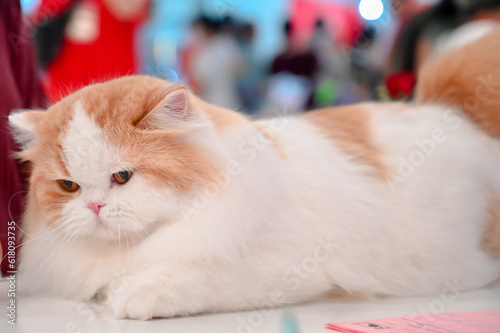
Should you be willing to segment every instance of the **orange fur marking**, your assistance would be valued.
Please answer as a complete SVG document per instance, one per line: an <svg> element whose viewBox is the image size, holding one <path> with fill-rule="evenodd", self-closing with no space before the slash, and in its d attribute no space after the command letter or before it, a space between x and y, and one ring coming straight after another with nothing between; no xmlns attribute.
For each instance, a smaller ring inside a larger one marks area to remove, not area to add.
<svg viewBox="0 0 500 333"><path fill-rule="evenodd" d="M180 192L185 192L189 190L195 185L202 185L214 181L218 170L215 164L199 150L194 146L184 142L182 138L183 133L176 130L146 130L135 127L166 95L177 89L187 89L181 85L172 84L156 78L143 76L125 77L107 82L105 85L97 85L88 90L84 89L75 94L84 102L84 109L104 131L107 137L114 146L126 149L126 157L137 166L135 172L140 172L149 182L153 186L158 188L167 185ZM190 111L192 111L194 104L189 94ZM108 100L109 104L102 102Z"/></svg>
<svg viewBox="0 0 500 333"><path fill-rule="evenodd" d="M60 208L77 193L64 192L57 184L56 179L63 177L70 178L63 161L61 143L66 134L64 130L72 119L74 106L78 100L82 101L85 111L103 130L111 144L124 150L126 156L137 168L133 171L142 173L153 187L170 186L181 193L187 191L196 185L202 185L214 180L219 169L200 150L185 142L179 136L183 134L176 131L141 130L135 126L162 100L167 93L184 86L170 84L162 80L149 77L125 77L105 83L86 87L68 96L44 112L34 112L27 114L28 120L34 125L40 140L36 147L18 154L21 159L31 161L33 169L30 180L29 205L26 212L26 221L56 221L60 215ZM218 119L224 118L221 111ZM35 228L38 226L34 225L26 228Z"/></svg>
<svg viewBox="0 0 500 333"><path fill-rule="evenodd" d="M498 56L500 48L500 27L476 41L464 46L459 49L450 51L425 64L419 73L416 91L416 102L439 102L458 107L485 131L493 137L500 138L500 57Z"/></svg>
<svg viewBox="0 0 500 333"><path fill-rule="evenodd" d="M30 111L26 116L28 121L32 123L39 135L39 143L35 148L18 153L19 159L31 162L30 189L28 199L30 203L26 208L24 221L39 222L45 220L50 224L56 221L60 216L60 210L63 204L71 199L72 194L64 191L60 189L56 181L61 175L65 175L69 176L62 159L60 142L64 134L60 132L72 118L71 106L66 102L62 102L53 106L46 111ZM28 232L33 228L39 227L36 225L25 225Z"/></svg>
<svg viewBox="0 0 500 333"><path fill-rule="evenodd" d="M300 116L320 128L321 133L332 140L335 146L356 157L363 163L373 168L375 176L381 179L385 179L386 167L382 159L382 152L377 149L373 144L371 140L370 117L369 112L365 110L361 103L356 105L344 106L332 108L327 108L306 113Z"/></svg>
<svg viewBox="0 0 500 333"><path fill-rule="evenodd" d="M284 148L280 141L277 139L275 134L273 134L272 130L264 124L256 123L255 122L255 126L262 136L267 140L271 141L271 143L273 147L274 148L281 159L286 159L286 153Z"/></svg>
<svg viewBox="0 0 500 333"><path fill-rule="evenodd" d="M493 196L489 201L488 210L488 218L486 227L483 233L483 239L482 246L485 251L495 258L500 258L500 200L497 196Z"/></svg>

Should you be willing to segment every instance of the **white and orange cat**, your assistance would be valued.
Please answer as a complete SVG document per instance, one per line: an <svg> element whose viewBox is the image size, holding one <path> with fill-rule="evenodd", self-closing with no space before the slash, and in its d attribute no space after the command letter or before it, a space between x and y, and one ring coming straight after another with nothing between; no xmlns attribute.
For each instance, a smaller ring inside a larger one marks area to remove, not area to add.
<svg viewBox="0 0 500 333"><path fill-rule="evenodd" d="M8 117L15 136L22 146L19 158L32 162L32 172L23 225L26 232L19 270L19 287L24 293L103 303L113 318L145 319L276 306L308 301L341 291L370 296L403 296L438 294L451 284L459 290L482 287L500 277L500 56L500 30L495 28L481 38L466 43L428 63L421 72L414 103L368 103L320 110L296 116L253 122L239 114L203 102L182 85L143 76L127 77L89 86L69 96L45 111L19 112Z"/></svg>

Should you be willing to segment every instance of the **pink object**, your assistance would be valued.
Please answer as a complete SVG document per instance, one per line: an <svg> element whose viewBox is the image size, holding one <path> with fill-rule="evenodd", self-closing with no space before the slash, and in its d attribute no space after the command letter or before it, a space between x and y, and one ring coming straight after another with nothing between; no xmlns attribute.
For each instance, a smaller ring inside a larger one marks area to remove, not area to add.
<svg viewBox="0 0 500 333"><path fill-rule="evenodd" d="M475 333L500 332L500 311L479 311L477 312L447 313L436 313L413 315L409 316L365 321L350 322L334 324L327 324L325 328L339 332L354 333L422 333L426 332L443 333Z"/></svg>
<svg viewBox="0 0 500 333"><path fill-rule="evenodd" d="M101 203L95 202L90 202L86 205L97 215L98 215L100 211L100 209L103 205Z"/></svg>

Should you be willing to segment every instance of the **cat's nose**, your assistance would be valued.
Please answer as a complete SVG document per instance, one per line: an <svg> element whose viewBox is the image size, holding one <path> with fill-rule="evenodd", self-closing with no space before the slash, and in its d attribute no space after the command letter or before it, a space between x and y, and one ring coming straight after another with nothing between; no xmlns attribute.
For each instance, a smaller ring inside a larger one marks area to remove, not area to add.
<svg viewBox="0 0 500 333"><path fill-rule="evenodd" d="M86 205L97 215L98 215L103 204L99 202L90 202Z"/></svg>

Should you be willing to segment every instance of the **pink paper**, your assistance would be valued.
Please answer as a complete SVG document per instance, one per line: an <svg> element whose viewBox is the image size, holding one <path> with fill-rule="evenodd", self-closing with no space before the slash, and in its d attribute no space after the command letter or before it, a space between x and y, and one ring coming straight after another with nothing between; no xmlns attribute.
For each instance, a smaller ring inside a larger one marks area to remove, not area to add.
<svg viewBox="0 0 500 333"><path fill-rule="evenodd" d="M354 333L428 333L493 333L500 332L500 311L481 311L477 312L449 313L441 313L423 314L392 318L366 321L362 321L332 324L327 324L326 328L339 332Z"/></svg>

